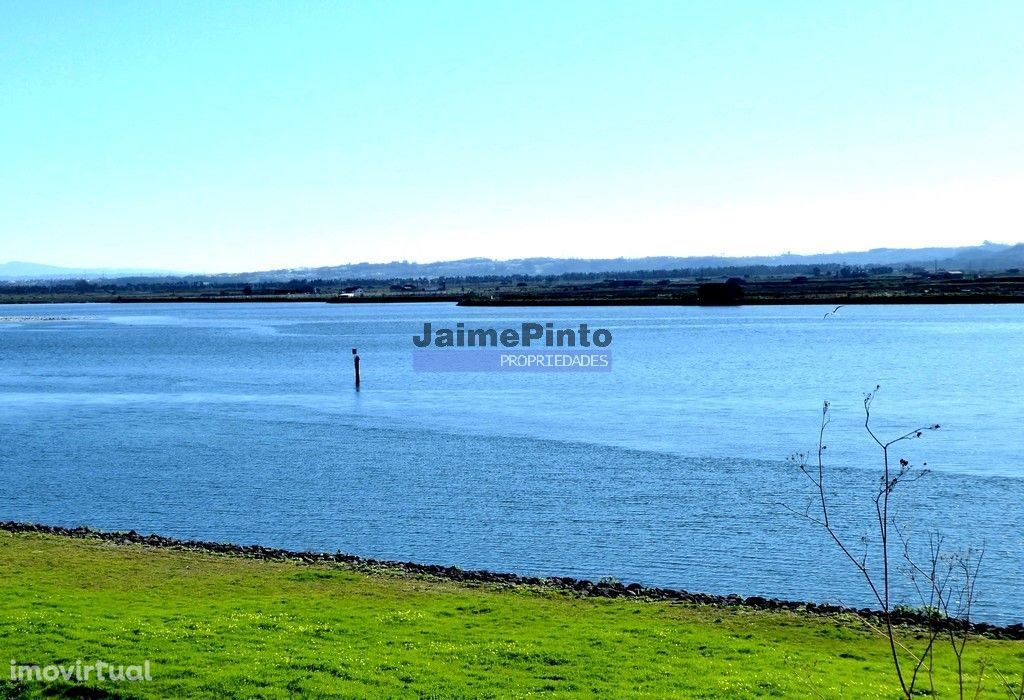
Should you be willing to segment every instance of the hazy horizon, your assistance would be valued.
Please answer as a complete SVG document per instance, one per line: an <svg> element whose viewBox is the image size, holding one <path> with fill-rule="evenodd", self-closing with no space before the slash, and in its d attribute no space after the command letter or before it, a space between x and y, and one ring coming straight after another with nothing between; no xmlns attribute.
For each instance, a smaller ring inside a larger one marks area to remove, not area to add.
<svg viewBox="0 0 1024 700"><path fill-rule="evenodd" d="M531 256L523 258L490 258L483 256L472 256L461 258L420 260L398 259L370 261L327 261L311 266L280 266L248 270L204 270L162 269L153 267L85 266L66 266L52 265L46 262L17 260L0 261L0 275L5 273L24 278L28 273L8 272L11 267L41 268L41 274L52 276L55 272L46 273L47 270L65 272L72 275L77 271L96 274L156 276L167 275L207 275L260 273L278 270L297 270L365 265L382 266L397 264L412 264L426 267L463 261L488 260L498 264L534 259L591 261L614 260L652 260L668 258L687 259L715 258L725 262L731 260L760 260L766 258L807 257L862 256L878 251L927 252L933 248L899 248L882 247L866 250L824 250L801 253L790 251L767 255L709 256L625 256L603 257L571 256L563 257L541 256ZM939 248L945 250L982 248L986 246L1011 247L1022 244L985 240L980 243ZM910 256L904 256L908 261L929 262L923 258L918 260ZM882 259L872 264L885 264Z"/></svg>
<svg viewBox="0 0 1024 700"><path fill-rule="evenodd" d="M0 85L6 101L0 116L0 257L73 268L142 268L211 273L411 260L740 256L972 245L983 239L1017 241L1024 232L1024 132L1024 53L1019 51L1024 5L1017 2L842 5L800 2L769 6L752 3L559 3L388 5L181 2L167 5L9 4L0 9Z"/></svg>

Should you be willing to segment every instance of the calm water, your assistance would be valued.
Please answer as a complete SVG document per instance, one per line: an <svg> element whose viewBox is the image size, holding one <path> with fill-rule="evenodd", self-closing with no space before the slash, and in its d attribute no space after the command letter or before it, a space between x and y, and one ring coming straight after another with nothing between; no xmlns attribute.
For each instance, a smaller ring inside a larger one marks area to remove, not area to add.
<svg viewBox="0 0 1024 700"><path fill-rule="evenodd" d="M980 617L1003 622L1024 620L1024 435L1024 306L847 307L826 320L821 307L508 309L464 309L449 305L216 305L0 306L0 519L153 531L175 536L349 552L359 555L547 575L607 576L699 591L869 604L865 589L820 533L781 505L803 508L809 492L786 456L814 447L822 399L832 400L834 419L829 441L837 514L853 541L866 529L879 455L862 428L862 394L880 383L874 423L885 436L937 421L943 429L897 452L916 463L927 461L933 473L907 489L897 505L919 540L939 528L956 544L986 544ZM525 321L610 328L614 332L612 373L413 373L411 337L424 323L514 328ZM363 359L363 391L352 391L350 351L357 345Z"/></svg>

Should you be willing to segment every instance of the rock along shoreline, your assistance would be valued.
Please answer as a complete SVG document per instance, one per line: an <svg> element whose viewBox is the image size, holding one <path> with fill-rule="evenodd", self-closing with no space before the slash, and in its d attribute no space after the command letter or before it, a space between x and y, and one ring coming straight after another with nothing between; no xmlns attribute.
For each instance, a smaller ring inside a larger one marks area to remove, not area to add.
<svg viewBox="0 0 1024 700"><path fill-rule="evenodd" d="M384 570L431 577L454 582L513 586L536 587L565 592L581 597L632 598L653 601L677 602L722 607L743 607L761 610L786 610L821 615L852 615L874 623L884 620L883 613L874 609L782 600L757 596L745 597L735 594L721 596L607 580L596 582L568 577L535 577L480 570L464 570L457 567L373 559L342 553L298 551L254 545L242 545L194 540L183 540L154 534L142 535L134 531L104 531L82 526L73 528L7 521L0 523L0 530L14 534L31 533L82 539L91 539L123 545L130 544L159 548L219 554L277 561L290 561L308 564L343 564L356 568ZM1019 623L1003 626L982 622L970 623L972 633L1000 639L1024 640L1024 624ZM929 624L927 616L911 611L895 611L890 615L894 624L925 626ZM964 622L953 619L940 621L943 629L964 629Z"/></svg>

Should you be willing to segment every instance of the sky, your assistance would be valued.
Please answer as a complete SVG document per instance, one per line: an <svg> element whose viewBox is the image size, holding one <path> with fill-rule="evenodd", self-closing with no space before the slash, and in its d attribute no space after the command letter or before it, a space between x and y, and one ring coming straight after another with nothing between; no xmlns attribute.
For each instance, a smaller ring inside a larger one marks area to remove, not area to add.
<svg viewBox="0 0 1024 700"><path fill-rule="evenodd" d="M399 260L428 261L474 257L613 257L768 254L1024 241L1024 1L703 2L419 2L186 2L78 2L2 0L0 4L0 258L78 267L127 267L214 272Z"/></svg>

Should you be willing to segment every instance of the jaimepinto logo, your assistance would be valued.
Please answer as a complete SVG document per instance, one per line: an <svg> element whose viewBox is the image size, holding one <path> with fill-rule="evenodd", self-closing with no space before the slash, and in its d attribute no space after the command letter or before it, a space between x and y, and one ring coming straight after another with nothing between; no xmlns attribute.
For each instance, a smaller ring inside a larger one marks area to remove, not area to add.
<svg viewBox="0 0 1024 700"><path fill-rule="evenodd" d="M585 322L572 327L555 327L554 323L523 323L517 327L495 328L468 328L462 321L453 326L435 326L429 322L425 322L421 333L412 335L414 370L431 372L474 371L610 371L612 334L608 328L590 328Z"/></svg>

